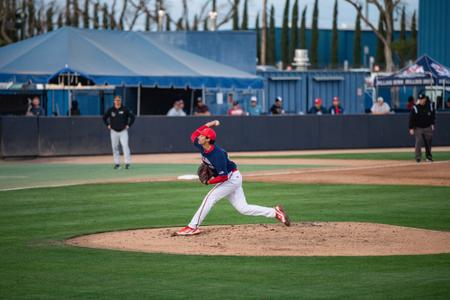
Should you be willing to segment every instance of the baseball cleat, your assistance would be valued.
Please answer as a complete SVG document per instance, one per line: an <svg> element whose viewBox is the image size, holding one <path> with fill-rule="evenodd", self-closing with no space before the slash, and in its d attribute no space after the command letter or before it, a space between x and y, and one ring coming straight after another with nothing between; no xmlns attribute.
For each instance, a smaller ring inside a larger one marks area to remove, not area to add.
<svg viewBox="0 0 450 300"><path fill-rule="evenodd" d="M277 205L275 208L275 217L282 223L287 226L290 226L290 221L288 216L281 205Z"/></svg>
<svg viewBox="0 0 450 300"><path fill-rule="evenodd" d="M192 228L188 226L182 228L174 234L177 236L190 236L200 234L201 232L199 228Z"/></svg>
<svg viewBox="0 0 450 300"><path fill-rule="evenodd" d="M120 165L116 164L115 166L114 164L114 168L115 170L120 169Z"/></svg>
<svg viewBox="0 0 450 300"><path fill-rule="evenodd" d="M126 164L125 167L125 169L128 169L126 170L130 169L130 164Z"/></svg>

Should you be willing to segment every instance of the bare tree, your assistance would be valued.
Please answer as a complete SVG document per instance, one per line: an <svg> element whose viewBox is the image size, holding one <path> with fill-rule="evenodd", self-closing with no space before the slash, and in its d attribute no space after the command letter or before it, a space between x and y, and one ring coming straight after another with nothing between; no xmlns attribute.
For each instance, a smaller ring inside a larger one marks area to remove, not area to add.
<svg viewBox="0 0 450 300"><path fill-rule="evenodd" d="M362 13L362 6L359 0L344 0L353 6L360 14L362 19L371 29L382 43L383 43L384 47L384 51L386 62L386 72L394 72L394 66L392 54L392 50L393 30L394 32L393 23L393 18L394 12L402 0L367 0L367 4L371 3L375 5L379 12L383 17L385 31L384 34L378 30L376 26L368 19L366 15Z"/></svg>

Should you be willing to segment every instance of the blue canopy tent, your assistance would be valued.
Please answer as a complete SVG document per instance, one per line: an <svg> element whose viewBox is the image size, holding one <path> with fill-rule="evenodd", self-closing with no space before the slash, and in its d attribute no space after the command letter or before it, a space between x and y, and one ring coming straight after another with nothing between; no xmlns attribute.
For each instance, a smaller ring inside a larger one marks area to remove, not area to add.
<svg viewBox="0 0 450 300"><path fill-rule="evenodd" d="M450 69L427 55L423 55L416 60L413 64L404 68L398 72L388 76L377 76L375 79L375 84L376 88L383 87L410 86L430 86L434 87L438 86L442 86L443 90L443 99L445 99L446 86L450 86Z"/></svg>
<svg viewBox="0 0 450 300"><path fill-rule="evenodd" d="M171 87L180 88L213 88L262 89L264 80L257 76L202 57L166 44L153 37L141 32L130 32L89 30L65 27L55 31L0 48L0 82L19 82L48 83L61 72L78 73L85 76L98 85L107 84L111 85Z"/></svg>

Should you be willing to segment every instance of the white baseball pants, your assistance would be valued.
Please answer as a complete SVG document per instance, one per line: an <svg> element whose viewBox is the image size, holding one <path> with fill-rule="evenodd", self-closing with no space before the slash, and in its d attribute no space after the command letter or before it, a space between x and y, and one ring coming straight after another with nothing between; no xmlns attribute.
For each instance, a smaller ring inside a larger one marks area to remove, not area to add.
<svg viewBox="0 0 450 300"><path fill-rule="evenodd" d="M120 163L120 159L119 142L122 147L122 148L124 155L125 164L130 164L131 162L131 155L128 143L128 131L129 130L125 129L119 132L115 131L111 129L110 132L112 148L114 160L115 165L119 165Z"/></svg>
<svg viewBox="0 0 450 300"><path fill-rule="evenodd" d="M238 212L244 215L257 216L264 216L270 218L275 218L275 209L271 208L254 205L249 205L246 200L242 186L242 177L239 171L236 171L229 174L229 179L224 182L216 184L205 197L202 203L191 221L189 225L191 228L195 228L199 227L208 214L212 207L220 200L225 197L227 197L229 201Z"/></svg>

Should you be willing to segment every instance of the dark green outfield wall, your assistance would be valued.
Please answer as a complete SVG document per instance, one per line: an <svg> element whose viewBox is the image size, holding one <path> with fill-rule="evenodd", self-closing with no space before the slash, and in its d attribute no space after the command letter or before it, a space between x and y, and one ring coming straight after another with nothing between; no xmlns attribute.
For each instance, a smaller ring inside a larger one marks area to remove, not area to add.
<svg viewBox="0 0 450 300"><path fill-rule="evenodd" d="M363 115L329 116L272 116L250 117L214 117L221 120L223 126L217 127L218 139L217 143L229 151L288 150L319 149L360 148L403 147L414 145L414 139L408 133L408 114L403 114L382 116ZM0 117L1 157L110 154L111 152L109 134L100 117L44 117L40 118L28 117ZM160 116L137 118L135 124L130 130L130 146L133 153L162 153L195 151L189 140L190 132L212 118L194 117L175 118ZM436 124L437 124L433 142L435 146L450 145L450 113L438 113Z"/></svg>

